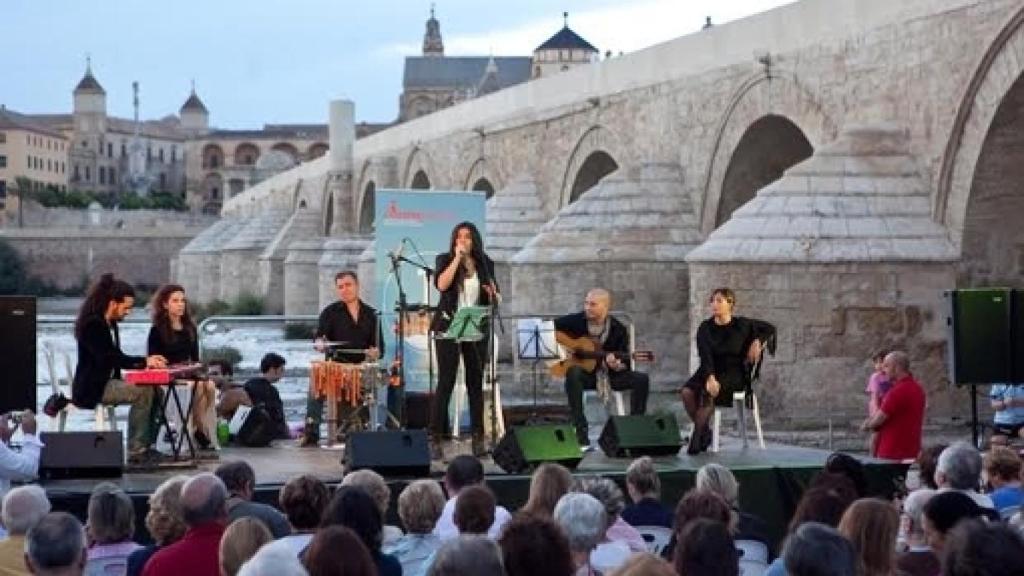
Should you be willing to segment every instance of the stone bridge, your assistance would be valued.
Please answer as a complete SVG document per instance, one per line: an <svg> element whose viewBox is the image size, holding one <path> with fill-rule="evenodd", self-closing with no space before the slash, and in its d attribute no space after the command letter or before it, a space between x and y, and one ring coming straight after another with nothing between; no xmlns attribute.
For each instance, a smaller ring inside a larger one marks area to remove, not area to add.
<svg viewBox="0 0 1024 576"><path fill-rule="evenodd" d="M856 417L863 413L863 389L871 350L882 345L905 347L929 393L931 418L963 415L966 393L948 385L943 290L956 286L1021 285L1024 257L1024 6L1020 0L806 0L776 10L491 94L354 141L351 104L337 102L331 106L331 150L327 156L276 177L227 202L220 221L181 251L174 268L196 300L229 299L244 290L259 292L273 312L310 313L333 298L330 280L338 269L358 266L369 286L374 190L395 187L495 191L488 202L487 242L498 263L507 305L513 313L560 313L579 308L585 289L599 284L613 290L616 306L636 318L638 343L660 356L650 371L664 390L679 384L693 367L690 335L707 312L706 300L713 286L732 286L739 294L738 314L767 318L780 328L779 354L768 363L761 386L761 406L778 417Z"/></svg>

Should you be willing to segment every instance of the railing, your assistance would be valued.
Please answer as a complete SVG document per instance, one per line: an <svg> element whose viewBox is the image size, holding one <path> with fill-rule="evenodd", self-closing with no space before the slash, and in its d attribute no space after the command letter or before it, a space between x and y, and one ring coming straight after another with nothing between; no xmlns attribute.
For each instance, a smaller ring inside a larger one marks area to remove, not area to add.
<svg viewBox="0 0 1024 576"><path fill-rule="evenodd" d="M206 318L199 323L197 327L199 354L203 358L204 344L204 336L209 333L216 330L217 323L234 324L250 324L296 322L314 322L318 320L318 315L271 315L249 316L215 315Z"/></svg>

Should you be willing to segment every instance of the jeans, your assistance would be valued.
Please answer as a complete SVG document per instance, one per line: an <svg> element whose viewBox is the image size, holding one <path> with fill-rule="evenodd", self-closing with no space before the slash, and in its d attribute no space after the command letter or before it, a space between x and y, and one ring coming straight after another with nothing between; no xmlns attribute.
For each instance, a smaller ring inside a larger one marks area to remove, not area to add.
<svg viewBox="0 0 1024 576"><path fill-rule="evenodd" d="M474 436L483 436L483 396L482 381L484 364L487 353L487 338L476 342L464 342L458 343L452 340L436 339L436 353L438 364L438 383L431 429L438 438L450 430L448 409L450 400L454 389L460 355L463 361L465 372L465 382L469 403L471 427Z"/></svg>
<svg viewBox="0 0 1024 576"><path fill-rule="evenodd" d="M130 454L136 454L144 451L155 444L160 422L160 392L155 386L136 386L127 384L121 380L113 379L107 382L100 403L104 405L119 405L130 404L128 423L128 449Z"/></svg>
<svg viewBox="0 0 1024 576"><path fill-rule="evenodd" d="M578 366L574 366L568 369L565 379L565 390L579 442L584 445L589 443L588 426L583 407L583 393L584 389L596 390L597 373L589 373ZM647 374L630 370L609 371L609 385L614 391L631 390L630 413L634 415L641 415L645 413L649 387L649 378Z"/></svg>

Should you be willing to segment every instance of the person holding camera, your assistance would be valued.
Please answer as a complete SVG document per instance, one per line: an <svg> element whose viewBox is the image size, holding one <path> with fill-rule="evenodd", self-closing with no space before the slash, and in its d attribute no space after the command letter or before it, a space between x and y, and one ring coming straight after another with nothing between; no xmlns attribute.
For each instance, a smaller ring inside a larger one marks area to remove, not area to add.
<svg viewBox="0 0 1024 576"><path fill-rule="evenodd" d="M36 435L37 425L34 415L30 410L19 413L10 413L0 416L0 496L8 491L13 480L22 481L32 480L37 476L41 449L43 445ZM21 452L11 449L10 440L20 425L22 431Z"/></svg>

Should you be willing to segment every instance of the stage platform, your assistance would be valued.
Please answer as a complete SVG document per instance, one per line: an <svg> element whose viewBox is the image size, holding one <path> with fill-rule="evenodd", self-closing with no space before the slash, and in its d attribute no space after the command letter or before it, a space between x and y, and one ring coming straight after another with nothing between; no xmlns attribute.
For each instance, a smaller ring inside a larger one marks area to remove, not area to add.
<svg viewBox="0 0 1024 576"><path fill-rule="evenodd" d="M706 463L716 462L731 469L740 483L740 499L742 509L766 519L771 528L773 538L781 539L788 521L803 490L815 473L822 469L829 453L823 450L776 444L770 444L762 450L752 443L745 449L737 439L724 437L719 453L705 453L690 457L683 450L677 455L654 458L662 484L662 501L673 505L694 483L697 470ZM148 540L143 521L147 508L147 498L162 481L176 474L192 474L199 470L213 471L220 462L245 459L255 469L257 478L257 500L276 505L279 488L289 479L300 474L312 474L334 487L343 477L341 449L299 448L293 441L282 441L269 448L224 448L218 461L203 461L193 468L126 473L119 478L50 480L42 483L56 509L65 510L84 518L90 490L100 481L112 481L131 495L136 505L137 537L142 541ZM484 458L487 483L501 504L510 510L518 509L527 500L530 475L506 474L489 459ZM887 496L906 473L907 466L869 458L862 458L872 494ZM576 476L595 474L609 477L624 485L624 474L631 459L606 457L599 449L586 454L574 472ZM387 478L392 492L391 523L399 524L395 513L397 497L410 478ZM470 451L470 442L451 442L445 449L446 459ZM431 475L440 480L444 470L443 462L432 462Z"/></svg>

